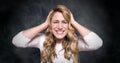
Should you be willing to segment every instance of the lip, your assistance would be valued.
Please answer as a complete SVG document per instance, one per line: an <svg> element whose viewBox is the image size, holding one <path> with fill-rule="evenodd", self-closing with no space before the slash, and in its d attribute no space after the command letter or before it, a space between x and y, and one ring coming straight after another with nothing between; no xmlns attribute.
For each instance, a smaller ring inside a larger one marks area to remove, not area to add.
<svg viewBox="0 0 120 63"><path fill-rule="evenodd" d="M64 32L65 31L57 30L56 29L56 33L59 34L63 34Z"/></svg>

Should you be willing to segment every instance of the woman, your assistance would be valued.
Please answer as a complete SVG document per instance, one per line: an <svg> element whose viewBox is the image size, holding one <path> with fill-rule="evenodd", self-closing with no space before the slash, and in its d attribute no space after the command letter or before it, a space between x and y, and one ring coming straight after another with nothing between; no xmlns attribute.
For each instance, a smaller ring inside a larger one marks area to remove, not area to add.
<svg viewBox="0 0 120 63"><path fill-rule="evenodd" d="M40 49L41 53L41 63L73 63L79 63L79 57L78 52L81 51L95 50L101 47L102 45L102 39L94 32L81 25L76 21L75 20L70 10L66 7L62 5L57 5L54 9L50 11L45 22L40 25L34 27L26 30L24 30L20 32L14 37L12 42L15 46L20 47L36 47ZM80 36L77 36L75 32L78 31ZM41 32L46 29L45 35L44 33L41 33Z"/></svg>

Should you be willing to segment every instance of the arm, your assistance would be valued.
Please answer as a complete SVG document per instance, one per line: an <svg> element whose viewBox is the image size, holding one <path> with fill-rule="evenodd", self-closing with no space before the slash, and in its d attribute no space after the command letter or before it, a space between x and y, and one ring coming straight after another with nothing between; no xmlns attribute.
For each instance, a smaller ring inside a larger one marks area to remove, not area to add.
<svg viewBox="0 0 120 63"><path fill-rule="evenodd" d="M95 50L101 47L102 46L102 42L103 42L101 38L95 33L87 28L83 26L78 23L76 22L78 21L75 21L73 16L71 12L71 23L74 27L79 33L82 37L83 40L79 39L81 38L79 36L78 39L79 37L78 42L79 51L86 51L91 50Z"/></svg>
<svg viewBox="0 0 120 63"><path fill-rule="evenodd" d="M23 31L23 35L28 38L31 39L32 39L39 34L42 30L46 29L48 25L47 22L45 22L42 24L37 26Z"/></svg>
<svg viewBox="0 0 120 63"><path fill-rule="evenodd" d="M38 42L39 36L40 36L39 33L45 29L46 29L48 25L49 15L50 15L52 11L50 11L48 16L47 17L46 21L40 25L30 28L31 29L24 30L19 33L15 36L13 38L12 42L15 46L22 47L27 47L26 44L27 46L29 42L35 42L34 44L38 44L39 43L35 43ZM34 40L35 40L36 41L34 41ZM30 47L30 46L29 45L29 47Z"/></svg>
<svg viewBox="0 0 120 63"><path fill-rule="evenodd" d="M91 31L87 28L81 25L76 21L75 20L71 12L71 23L75 29L79 32L79 34L83 37L89 34Z"/></svg>
<svg viewBox="0 0 120 63"><path fill-rule="evenodd" d="M12 42L16 47L37 47L38 45L39 40L40 36L40 34L39 33L47 27L46 23L44 23L42 24L37 26L26 30L24 30L20 32L16 35L13 37Z"/></svg>
<svg viewBox="0 0 120 63"><path fill-rule="evenodd" d="M29 39L33 39L37 34L38 36L38 33L47 28L49 19L50 14L54 11L52 10L51 10L48 15L46 21L42 24L37 26L23 31L23 35L29 38Z"/></svg>
<svg viewBox="0 0 120 63"><path fill-rule="evenodd" d="M84 51L95 50L101 47L103 43L102 39L95 33L94 32L90 32L90 33L82 38L83 39L78 38L78 45L79 51Z"/></svg>
<svg viewBox="0 0 120 63"><path fill-rule="evenodd" d="M29 47L37 47L39 44L38 45L39 41L39 40L41 36L40 34L33 39L32 40L23 35L23 31L20 32L16 35L13 37L12 42L16 47L24 47L22 48Z"/></svg>

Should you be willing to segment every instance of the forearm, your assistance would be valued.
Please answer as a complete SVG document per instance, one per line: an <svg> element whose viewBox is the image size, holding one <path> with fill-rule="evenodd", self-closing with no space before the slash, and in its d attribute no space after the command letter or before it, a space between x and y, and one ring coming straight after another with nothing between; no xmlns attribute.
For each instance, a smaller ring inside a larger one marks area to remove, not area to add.
<svg viewBox="0 0 120 63"><path fill-rule="evenodd" d="M87 28L81 25L76 21L72 21L71 23L74 27L79 33L82 37L83 37L89 34L91 31Z"/></svg>
<svg viewBox="0 0 120 63"><path fill-rule="evenodd" d="M29 38L30 39L34 38L36 35L42 31L47 28L48 24L48 21L51 19L49 18L51 14L53 11L54 10L51 10L48 15L45 22L42 24L37 26L23 31L23 35Z"/></svg>
<svg viewBox="0 0 120 63"><path fill-rule="evenodd" d="M33 39L37 41L30 40L32 39L36 36L37 38L37 36L40 32L46 28L47 28L47 24L45 23L42 24L29 29L25 30L24 30L20 32L16 35L13 37L12 42L15 46L20 47L27 47L30 42L34 42L34 44L39 40Z"/></svg>
<svg viewBox="0 0 120 63"><path fill-rule="evenodd" d="M42 24L29 29L25 30L23 30L23 35L30 39L34 38L35 36L43 30L46 29L48 24L46 22L42 23Z"/></svg>

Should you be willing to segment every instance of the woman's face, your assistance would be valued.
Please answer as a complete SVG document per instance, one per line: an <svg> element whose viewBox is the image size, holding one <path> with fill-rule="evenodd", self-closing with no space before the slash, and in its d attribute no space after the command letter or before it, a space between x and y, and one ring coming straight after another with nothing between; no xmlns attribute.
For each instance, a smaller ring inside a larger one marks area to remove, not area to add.
<svg viewBox="0 0 120 63"><path fill-rule="evenodd" d="M57 12L55 12L52 18L51 24L52 28L53 35L54 35L56 39L62 39L67 35L68 29L68 21L66 21L62 14L63 13Z"/></svg>

